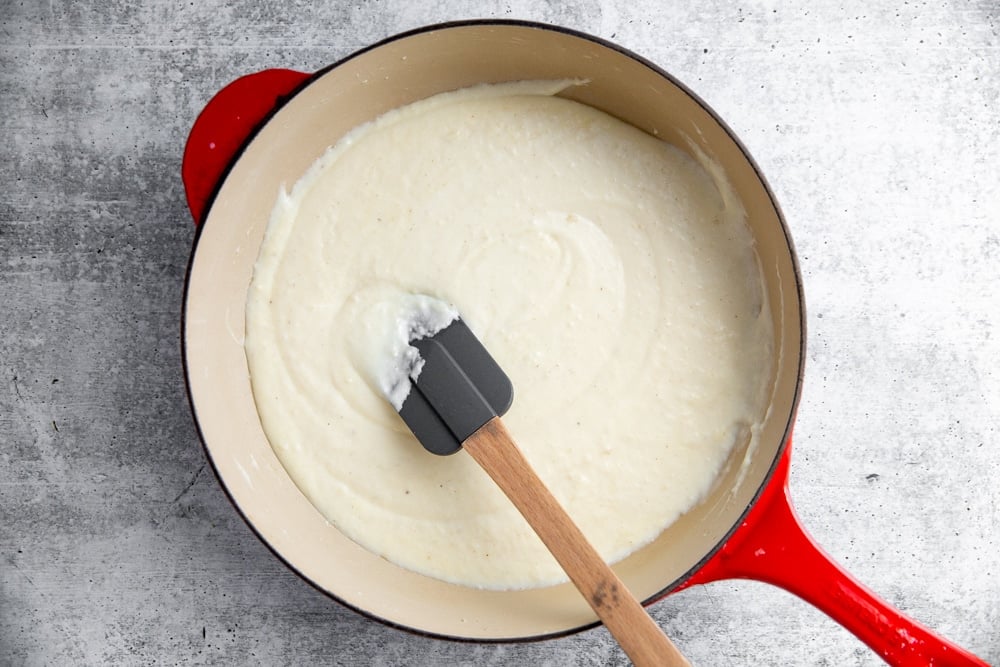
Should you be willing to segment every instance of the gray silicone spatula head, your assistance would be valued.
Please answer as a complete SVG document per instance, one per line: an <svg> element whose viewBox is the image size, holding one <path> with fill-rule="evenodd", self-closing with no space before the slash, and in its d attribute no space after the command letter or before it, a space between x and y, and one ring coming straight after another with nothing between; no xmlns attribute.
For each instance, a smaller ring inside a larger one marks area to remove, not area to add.
<svg viewBox="0 0 1000 667"><path fill-rule="evenodd" d="M460 317L433 336L411 341L425 362L414 379L411 375L412 387L399 411L400 416L424 447L430 452L441 455L453 454L461 448L463 441L494 416L504 415L513 401L513 387L508 377Z"/></svg>

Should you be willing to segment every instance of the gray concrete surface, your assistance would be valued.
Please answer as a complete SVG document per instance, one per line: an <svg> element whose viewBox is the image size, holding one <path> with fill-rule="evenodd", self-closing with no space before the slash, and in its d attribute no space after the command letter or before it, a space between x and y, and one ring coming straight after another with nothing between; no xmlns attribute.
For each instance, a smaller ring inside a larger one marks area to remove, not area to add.
<svg viewBox="0 0 1000 667"><path fill-rule="evenodd" d="M312 70L397 31L456 17L514 17L559 23L615 40L657 62L694 88L730 123L762 165L784 207L801 256L809 313L809 354L791 489L805 523L833 556L892 604L1000 665L1000 309L1000 13L992 0L893 3L841 0L789 3L715 0L671 6L650 0L578 2L244 2L6 2L0 8L0 438L0 665L140 664L619 665L626 661L603 628L547 643L496 646L452 643L419 637L373 623L325 598L282 566L241 522L207 467L186 402L178 341L182 283L193 233L178 173L186 132L212 93L240 74L275 66ZM832 621L786 593L755 583L729 581L684 592L656 604L651 611L696 665L877 665L880 660Z"/></svg>

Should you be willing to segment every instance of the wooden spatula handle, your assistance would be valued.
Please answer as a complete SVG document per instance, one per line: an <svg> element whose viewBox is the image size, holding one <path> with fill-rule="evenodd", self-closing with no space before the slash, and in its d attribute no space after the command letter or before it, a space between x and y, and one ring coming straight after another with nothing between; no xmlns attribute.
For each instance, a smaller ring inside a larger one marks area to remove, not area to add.
<svg viewBox="0 0 1000 667"><path fill-rule="evenodd" d="M635 665L642 667L650 666L689 667L688 662L589 542L534 471L510 436L501 419L496 416L463 442L463 447L495 481L525 518Z"/></svg>

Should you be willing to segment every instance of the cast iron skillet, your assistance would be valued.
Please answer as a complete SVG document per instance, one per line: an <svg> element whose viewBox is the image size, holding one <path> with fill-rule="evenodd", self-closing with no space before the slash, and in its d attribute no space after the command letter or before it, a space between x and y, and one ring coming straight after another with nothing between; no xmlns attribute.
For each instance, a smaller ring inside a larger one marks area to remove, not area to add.
<svg viewBox="0 0 1000 667"><path fill-rule="evenodd" d="M199 225L186 283L183 341L189 396L208 458L232 502L258 536L287 565L324 593L368 616L397 627L444 638L487 641L520 641L556 636L594 626L596 617L570 584L525 591L485 591L449 584L399 568L357 546L324 520L285 473L262 433L251 392L243 344L246 292L263 232L280 186L293 184L316 158L349 129L396 107L437 93L479 83L532 79L581 78L590 83L567 90L563 95L608 112L699 157L706 156L720 166L742 200L762 263L776 337L776 364L771 370L772 402L757 446L737 445L711 494L649 545L614 567L638 598L650 603L673 591L724 578L749 578L776 584L814 604L850 630L888 662L898 665L985 665L982 661L901 615L854 580L817 547L801 527L790 504L787 482L793 419L800 392L804 358L805 322L800 275L788 230L769 187L745 148L707 105L665 71L614 44L564 28L514 21L472 21L431 26L387 39L314 74L272 69L240 78L219 92L196 120L186 147L182 173L192 214Z"/></svg>

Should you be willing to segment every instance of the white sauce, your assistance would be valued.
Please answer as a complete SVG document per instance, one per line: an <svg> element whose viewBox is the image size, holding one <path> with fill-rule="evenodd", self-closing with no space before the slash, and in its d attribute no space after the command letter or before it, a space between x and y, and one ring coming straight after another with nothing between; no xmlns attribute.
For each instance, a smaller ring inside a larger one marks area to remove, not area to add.
<svg viewBox="0 0 1000 667"><path fill-rule="evenodd" d="M428 305L405 295L421 294L453 304L515 384L515 401L504 421L539 474L603 556L613 562L640 548L705 496L735 443L754 437L766 410L773 357L773 335L754 246L737 197L685 153L595 110L552 95L573 81L477 86L398 109L354 131L325 154L288 194L280 193L255 269L247 304L246 349L257 408L271 445L297 486L328 519L353 540L403 567L457 583L490 588L531 587L565 580L561 569L506 498L467 454L439 457L425 452L382 395L401 401L415 359L407 356L403 322ZM431 328L451 322L453 309L434 310Z"/></svg>
<svg viewBox="0 0 1000 667"><path fill-rule="evenodd" d="M373 303L363 312L350 334L350 341L355 357L361 360L366 374L375 380L377 387L396 410L400 410L411 388L411 379L417 380L424 364L417 349L409 342L433 336L459 317L457 310L450 303L425 295L410 294L400 291Z"/></svg>

